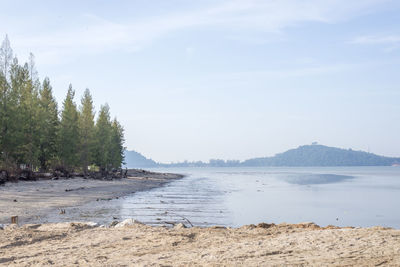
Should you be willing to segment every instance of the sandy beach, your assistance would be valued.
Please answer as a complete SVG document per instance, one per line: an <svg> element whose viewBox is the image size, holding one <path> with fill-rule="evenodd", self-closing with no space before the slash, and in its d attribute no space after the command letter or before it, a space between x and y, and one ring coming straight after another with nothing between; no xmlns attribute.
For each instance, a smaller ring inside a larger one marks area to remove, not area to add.
<svg viewBox="0 0 400 267"><path fill-rule="evenodd" d="M339 227L330 226L322 227L312 223L288 224L269 224L249 225L238 228L213 227L203 228L197 227L187 228L182 224L178 224L173 227L158 227L146 225L131 219L123 221L110 219L106 225L84 222L65 222L66 215L60 215L60 210L70 207L72 209L88 203L98 203L102 206L110 200L128 194L161 186L183 176L173 174L130 171L129 178L118 180L94 180L81 178L12 183L0 187L0 265L15 266L193 266L301 266L305 265L318 266L393 266L400 265L400 230L380 227L365 228ZM10 216L19 216L19 225L10 224ZM46 223L51 216L56 221L65 221L56 223Z"/></svg>
<svg viewBox="0 0 400 267"><path fill-rule="evenodd" d="M5 224L10 223L11 216L19 216L19 224L46 222L48 217L52 216L54 220L58 220L53 216L59 216L60 210L70 207L76 207L94 201L105 201L136 192L147 190L164 185L169 182L184 177L178 174L159 173L144 171L129 170L127 178L112 180L99 180L78 178L53 180L43 180L30 182L24 181L16 183L8 183L0 187L0 224Z"/></svg>
<svg viewBox="0 0 400 267"><path fill-rule="evenodd" d="M337 228L333 227L321 228L314 224L308 223L292 225L286 224L274 225L262 224L258 226L244 226L236 229L216 227L206 228L184 228L180 225L173 228L155 227L139 224L118 225L110 228L95 227L81 223L57 223L59 224L25 225L19 228L10 226L0 232L0 263L12 266L45 266L49 265L64 266L230 266L234 265L247 266L301 266L305 265L318 266L400 266L400 230L387 229L378 227L370 228Z"/></svg>

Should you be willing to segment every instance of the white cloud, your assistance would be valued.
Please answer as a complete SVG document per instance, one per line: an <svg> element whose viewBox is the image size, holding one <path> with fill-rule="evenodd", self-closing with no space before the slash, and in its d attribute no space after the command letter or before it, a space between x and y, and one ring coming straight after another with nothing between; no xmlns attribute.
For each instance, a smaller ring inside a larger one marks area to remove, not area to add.
<svg viewBox="0 0 400 267"><path fill-rule="evenodd" d="M39 32L30 31L29 33L19 30L20 35L13 35L12 39L13 45L20 51L33 51L42 64L48 63L53 64L59 62L61 57L70 60L84 54L95 54L116 50L122 50L126 52L136 51L150 43L163 37L170 33L186 29L194 29L204 27L211 27L215 29L222 29L227 36L241 36L247 38L259 40L260 36L267 33L276 33L281 32L286 28L305 22L332 23L358 15L385 1L383 0L373 0L355 1L335 0L273 0L269 1L259 0L226 0L214 2L212 6L206 6L200 9L187 10L156 17L149 16L139 21L127 19L123 22L115 22L111 20L102 18L93 14L87 14L70 20L78 20L75 26L61 27L55 32L49 32L45 29ZM249 36L248 32L254 33L255 37Z"/></svg>

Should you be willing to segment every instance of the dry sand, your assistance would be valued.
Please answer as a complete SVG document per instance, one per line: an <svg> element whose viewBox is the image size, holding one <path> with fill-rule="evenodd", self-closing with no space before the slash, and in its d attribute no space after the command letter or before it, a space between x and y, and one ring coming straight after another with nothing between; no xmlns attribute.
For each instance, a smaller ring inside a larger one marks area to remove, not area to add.
<svg viewBox="0 0 400 267"><path fill-rule="evenodd" d="M16 183L8 183L4 186L0 186L0 224L10 223L11 216L18 216L20 224L28 223L45 222L47 217L52 214L58 214L60 209L79 206L92 201L101 200L107 200L140 191L142 191L161 186L173 180L183 177L178 174L159 173L130 170L128 174L128 178L113 180L98 180L78 178L70 179L48 180L44 180L28 182L24 181Z"/></svg>
<svg viewBox="0 0 400 267"><path fill-rule="evenodd" d="M58 223L60 224L25 225L20 228L10 227L0 231L0 264L15 266L42 266L46 265L67 266L188 266L208 265L215 266L301 266L305 265L322 266L400 266L400 230L386 229L378 227L353 229L349 228L320 228L314 224L309 223L293 225L284 224L278 225L245 226L236 229L218 228L186 228L176 227L171 229L137 224L116 228L91 227L81 223Z"/></svg>

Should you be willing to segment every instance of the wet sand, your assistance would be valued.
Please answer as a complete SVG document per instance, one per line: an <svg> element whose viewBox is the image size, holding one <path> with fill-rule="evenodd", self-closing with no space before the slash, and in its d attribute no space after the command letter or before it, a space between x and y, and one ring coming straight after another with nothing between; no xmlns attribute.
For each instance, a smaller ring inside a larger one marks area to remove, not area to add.
<svg viewBox="0 0 400 267"><path fill-rule="evenodd" d="M153 188L162 186L169 182L183 177L182 175L174 174L148 172L129 170L127 178L112 180L98 180L78 178L53 180L44 180L28 182L23 181L16 183L8 183L4 186L0 186L0 224L10 223L11 216L19 216L19 224L32 223L41 223L45 222L51 217L58 216L61 210L70 207L76 207L96 200L105 201L140 191L148 190Z"/></svg>
<svg viewBox="0 0 400 267"><path fill-rule="evenodd" d="M369 228L337 228L333 227L321 228L311 223L291 225L287 224L274 225L246 226L236 229L216 227L206 228L158 227L136 224L119 227L101 228L79 223L58 223L60 224L25 225L20 228L10 226L0 232L0 263L12 266L45 266L49 265L64 266L238 266L355 266L400 266L400 230L387 229L379 227Z"/></svg>
<svg viewBox="0 0 400 267"><path fill-rule="evenodd" d="M172 228L151 226L132 222L125 225L101 226L88 223L71 222L42 224L50 214L59 214L60 209L78 206L93 202L115 198L128 194L161 186L182 176L174 174L131 172L128 179L107 181L103 180L70 179L12 183L0 187L0 265L19 266L44 266L48 265L65 266L208 266L301 266L305 265L318 266L400 266L400 230L379 227L359 228L320 227L312 223L292 224L265 224L245 226L238 228L213 227L205 228L185 228L180 224ZM10 217L18 214L20 225L1 225L10 223Z"/></svg>

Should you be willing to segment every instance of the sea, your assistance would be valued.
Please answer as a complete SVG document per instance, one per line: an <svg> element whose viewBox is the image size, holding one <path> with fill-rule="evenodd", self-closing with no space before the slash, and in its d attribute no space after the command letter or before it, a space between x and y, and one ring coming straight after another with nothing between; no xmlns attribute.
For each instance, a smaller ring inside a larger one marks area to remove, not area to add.
<svg viewBox="0 0 400 267"><path fill-rule="evenodd" d="M239 227L243 225L264 223L290 223L313 222L321 226L329 225L362 227L381 226L400 229L400 167L254 167L184 168L150 169L153 171L185 174L185 177L149 191L140 192L110 201L100 210L87 209L86 213L80 213L81 218L102 223L110 222L111 218L118 220L133 218L149 225L172 225L180 221L188 226L214 226Z"/></svg>

